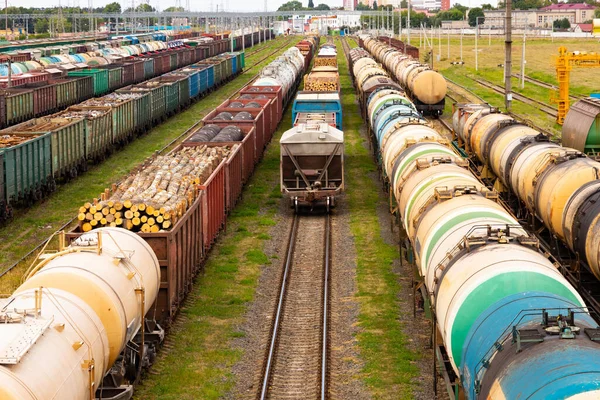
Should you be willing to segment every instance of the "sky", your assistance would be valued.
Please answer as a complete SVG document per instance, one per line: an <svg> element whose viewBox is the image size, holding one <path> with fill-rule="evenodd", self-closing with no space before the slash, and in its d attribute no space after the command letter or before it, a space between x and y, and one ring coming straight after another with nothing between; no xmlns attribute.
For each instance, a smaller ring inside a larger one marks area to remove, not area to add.
<svg viewBox="0 0 600 400"><path fill-rule="evenodd" d="M207 11L211 10L211 4L214 11L218 4L220 10L223 6L225 10L234 12L239 11L264 11L264 0L190 0L190 3L192 11ZM8 6L38 7L42 6L57 6L59 3L64 6L73 6L88 7L88 0L8 0ZM150 5L160 10L176 5L176 0L149 0ZM452 5L456 2L466 6L475 7L484 3L489 2L489 0L451 0ZM275 11L282 4L289 0L267 0L267 5L268 11ZM328 4L331 7L341 7L344 0L313 0L315 5L322 3ZM98 7L103 6L116 0L93 0L93 7ZM121 0L120 2L123 9L131 6L132 0ZM186 0L179 0L182 6L186 6ZM134 0L136 5L146 1L138 0ZM309 0L299 0L306 6Z"/></svg>
<svg viewBox="0 0 600 400"><path fill-rule="evenodd" d="M212 4L214 11L218 3L220 9L222 4L226 11L264 11L264 0L190 0L190 4L192 11L209 11ZM59 5L59 0L8 0L8 6L39 7L44 6L46 7ZM176 5L176 0L149 0L150 5L160 10ZM88 0L60 0L60 5L67 6L73 6L88 7ZM313 0L315 4L325 3L332 7L342 7L343 0ZM274 11L282 4L289 0L267 0L267 6L269 11ZM93 7L101 7L116 0L93 0ZM120 1L122 8L126 8L131 6L131 0ZM180 0L181 5L185 6L187 0ZM300 0L303 4L307 4L309 0ZM143 2L140 0L135 0L136 5Z"/></svg>

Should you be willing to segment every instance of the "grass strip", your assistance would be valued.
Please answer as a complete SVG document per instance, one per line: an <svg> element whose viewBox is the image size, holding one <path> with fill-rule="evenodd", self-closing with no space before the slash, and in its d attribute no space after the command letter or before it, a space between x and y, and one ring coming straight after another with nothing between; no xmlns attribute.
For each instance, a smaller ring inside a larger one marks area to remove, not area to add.
<svg viewBox="0 0 600 400"><path fill-rule="evenodd" d="M357 296L360 306L359 322L360 332L357 337L361 356L365 363L361 376L376 399L405 399L412 398L415 379L420 371L414 363L421 355L408 348L407 339L398 320L399 301L400 285L398 277L393 270L393 265L398 256L396 248L385 242L380 233L382 223L389 223L379 219L377 212L378 206L385 205L386 200L374 176L377 172L365 139L360 133L363 123L358 106L347 63L339 38L335 38L338 49L338 61L342 91L343 116L347 178L347 199L350 211L350 228L354 237L357 254ZM349 42L350 46L356 45L353 40Z"/></svg>
<svg viewBox="0 0 600 400"><path fill-rule="evenodd" d="M19 210L13 221L0 229L0 272L14 263L77 214L79 206L95 197L112 183L129 173L132 169L171 141L246 84L247 80L258 72L265 65L280 54L276 53L261 63L247 70L242 74L213 93L197 102L187 109L158 126L123 149L116 152L102 164L91 167L86 174L61 186L45 201L25 210ZM0 293L11 293L19 285L22 274L32 260L28 260L0 279ZM265 47L265 50L248 57L246 61L250 66L290 38L279 38L260 45L253 49Z"/></svg>

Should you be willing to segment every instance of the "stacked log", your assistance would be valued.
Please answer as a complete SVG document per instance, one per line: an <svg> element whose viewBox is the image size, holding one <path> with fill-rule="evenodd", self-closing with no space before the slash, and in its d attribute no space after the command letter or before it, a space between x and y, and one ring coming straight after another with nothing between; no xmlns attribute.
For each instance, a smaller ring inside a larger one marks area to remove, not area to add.
<svg viewBox="0 0 600 400"><path fill-rule="evenodd" d="M337 69L337 57L333 56L322 56L320 57L316 57L314 61L314 67L327 66L336 67Z"/></svg>
<svg viewBox="0 0 600 400"><path fill-rule="evenodd" d="M340 87L339 82L339 74L336 72L313 72L306 76L305 80L304 89L305 91L320 92L324 92L339 91Z"/></svg>
<svg viewBox="0 0 600 400"><path fill-rule="evenodd" d="M80 229L85 232L104 226L120 227L137 232L158 232L170 229L194 202L199 194L198 185L203 185L223 159L227 158L237 145L209 147L203 146L182 147L178 151L154 158L137 172L130 175L119 184L115 184L101 194L100 199L80 206L78 217Z"/></svg>

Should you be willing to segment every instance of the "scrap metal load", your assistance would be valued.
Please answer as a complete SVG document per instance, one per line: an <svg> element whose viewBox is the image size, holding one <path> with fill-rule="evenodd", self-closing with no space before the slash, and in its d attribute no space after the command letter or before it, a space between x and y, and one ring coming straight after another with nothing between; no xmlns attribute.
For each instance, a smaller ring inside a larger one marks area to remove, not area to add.
<svg viewBox="0 0 600 400"><path fill-rule="evenodd" d="M390 191L390 210L399 216L408 241L404 244L407 252L414 255L416 265L425 285L423 292L435 311L435 335L441 338L450 366L459 381L447 383L462 396L471 399L557 398L599 398L600 344L596 341L598 325L590 315L581 296L540 249L538 241L527 233L515 218L497 202L497 193L485 187L450 143L429 125L402 92L383 87L361 99L376 153ZM480 124L470 125L465 141L487 160L503 160L524 174L509 177L522 190L532 185L532 179L539 171L537 192L529 192L531 202L543 201L543 214L556 207L558 214L552 218L557 221L564 215L561 209L580 178L568 173L570 162L558 163L559 158L546 157L547 163L539 164L550 145L546 142L523 151L523 158L508 157L514 149L525 146L523 127L511 132L511 126L501 124L492 116L482 118ZM371 74L389 78L386 72L361 57L359 51L351 51L352 67L359 91L364 90L358 78L364 69L369 69ZM571 166L585 178L589 176L588 161L572 161ZM496 152L494 144L513 144L502 147L506 152ZM507 137L495 134L506 130Z"/></svg>
<svg viewBox="0 0 600 400"><path fill-rule="evenodd" d="M417 60L380 41L370 36L361 36L365 48L379 63L383 64L386 69L401 85L407 93L416 107L422 114L427 115L437 116L442 114L444 108L447 85L445 78L440 74L432 69L426 64L422 64Z"/></svg>
<svg viewBox="0 0 600 400"><path fill-rule="evenodd" d="M217 167L235 148L198 146L200 147L184 147L175 152L155 158L139 172L131 175L118 185L114 185L111 193L108 189L102 194L100 203L87 203L80 208L78 218L81 229L85 232L105 226L122 227L128 230L146 232L157 232L168 229L182 216L195 200L198 194L197 186L203 184Z"/></svg>
<svg viewBox="0 0 600 400"><path fill-rule="evenodd" d="M599 178L600 162L587 157L579 150L561 146L531 127L516 121L510 116L500 113L488 105L458 105L454 118L454 129L458 136L465 144L467 151L474 153L482 164L491 169L497 178L496 186L501 189L509 189L520 198L529 213L541 220L554 236L566 243L580 261L587 265L596 278L600 279L600 183Z"/></svg>

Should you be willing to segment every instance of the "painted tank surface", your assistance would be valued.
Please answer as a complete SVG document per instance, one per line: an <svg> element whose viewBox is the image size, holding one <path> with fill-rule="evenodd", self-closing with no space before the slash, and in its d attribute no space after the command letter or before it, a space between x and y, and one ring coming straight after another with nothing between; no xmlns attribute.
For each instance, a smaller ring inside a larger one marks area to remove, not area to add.
<svg viewBox="0 0 600 400"><path fill-rule="evenodd" d="M143 318L157 296L160 280L160 267L155 254L146 242L136 234L120 228L101 228L90 234L86 234L69 246L43 260L33 269L28 278L5 303L0 312L0 399L86 399L94 396L95 390L126 344L140 330Z"/></svg>
<svg viewBox="0 0 600 400"><path fill-rule="evenodd" d="M453 121L459 121L455 128L459 137L463 138L482 163L487 164L503 183L518 196L530 212L542 221L551 232L566 243L571 250L579 255L596 277L600 279L600 208L596 205L599 189L596 181L600 178L600 162L587 157L577 148L564 147L556 143L529 126L519 123L509 116L501 114L485 105L458 105L453 116ZM573 142L571 137L564 140L579 146L584 144ZM460 122L468 115L466 122L461 126Z"/></svg>
<svg viewBox="0 0 600 400"><path fill-rule="evenodd" d="M562 142L564 146L571 147L588 154L596 154L600 152L600 99L596 98L586 98L578 101L570 107L565 119L562 129Z"/></svg>
<svg viewBox="0 0 600 400"><path fill-rule="evenodd" d="M598 326L588 313L584 302L578 293L538 248L537 242L497 200L497 193L486 188L468 168L466 163L440 134L426 124L418 112L400 100L401 94L382 88L383 94L371 93L362 108L368 111L368 123L376 142L375 148L392 191L389 209L397 211L416 258L416 263L435 308L436 323L454 371L459 377L464 396L469 399L504 399L597 398L600 391L600 345L590 339L596 334ZM553 154L560 146L540 139L533 129L516 123L485 106L473 106L459 110L453 117L455 132L484 160L493 159L497 170L521 170L529 177L515 180L524 194L528 186L540 191L530 202L534 208L539 201L551 202L555 208L566 200L557 195L573 182L589 179L587 158L575 157L571 168L553 170L562 163L540 161L543 154ZM588 199L600 199L600 184L587 183L591 186L566 203L565 209L600 207ZM354 63L355 78L372 63L361 59L370 57L353 50L350 55ZM530 145L540 148L528 155L539 154L541 158L520 156L520 151ZM541 165L547 166L537 178L535 170ZM513 176L509 173L506 183L511 183ZM388 52L384 59L395 57ZM555 182L548 187L544 180Z"/></svg>

